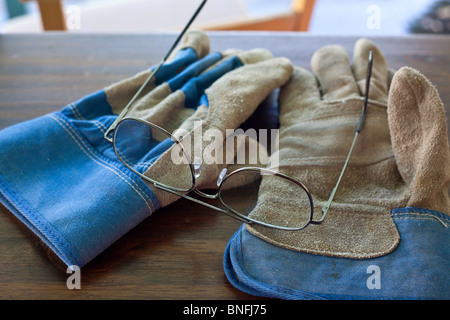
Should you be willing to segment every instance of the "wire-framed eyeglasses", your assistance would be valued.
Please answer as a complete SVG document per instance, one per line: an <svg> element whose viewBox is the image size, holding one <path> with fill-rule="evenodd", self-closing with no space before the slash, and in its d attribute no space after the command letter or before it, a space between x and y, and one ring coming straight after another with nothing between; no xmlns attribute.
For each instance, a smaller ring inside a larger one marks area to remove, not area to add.
<svg viewBox="0 0 450 320"><path fill-rule="evenodd" d="M304 184L288 176L276 171L258 167L243 167L228 173L224 168L217 179L217 189L212 195L196 188L196 182L201 173L201 163L183 145L183 140L177 138L165 129L145 120L126 116L128 109L167 59L202 8L206 1L204 0L158 66L154 70L107 131L104 138L112 143L118 159L129 169L145 181L157 188L197 203L232 217L244 223L261 225L267 227L290 231L303 229L310 224L320 224L325 218L329 209L349 161L355 144L364 122L367 107L373 57L370 51L366 79L366 89L361 116L347 157L337 182L322 210L321 218L313 219L314 210L313 199L309 190ZM278 206L273 202L270 207L266 208L260 190L263 185L276 185L283 189L285 199L280 199L283 203L283 210L289 210L290 214L289 220L279 220L277 213L271 211ZM169 150L178 156L178 161L174 171L169 175L152 176L152 170L147 170L162 153ZM204 198L219 200L223 208L211 204L193 197L190 193L194 193ZM256 208L261 213L257 220L248 215ZM235 201L240 197L246 201Z"/></svg>

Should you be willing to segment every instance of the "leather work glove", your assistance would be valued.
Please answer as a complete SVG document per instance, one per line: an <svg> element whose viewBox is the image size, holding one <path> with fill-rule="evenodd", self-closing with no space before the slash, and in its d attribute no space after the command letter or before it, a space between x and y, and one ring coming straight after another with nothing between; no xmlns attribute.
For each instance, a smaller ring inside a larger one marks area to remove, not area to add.
<svg viewBox="0 0 450 320"><path fill-rule="evenodd" d="M279 171L305 184L310 190L314 203L314 219L321 219L321 209L325 205L342 169L361 115L365 90L368 53L373 52L373 66L366 117L347 167L328 213L322 223L308 225L300 231L277 230L256 225L247 225L238 230L229 243L225 252L224 267L228 279L238 289L253 295L286 299L436 299L449 298L448 262L450 258L449 235L448 231L450 207L448 191L450 180L450 158L444 107L436 89L419 71L405 67L391 74L380 50L369 40L360 38L355 45L352 65L341 46L327 46L317 51L312 58L312 73L296 66L289 82L280 89L280 111ZM275 185L266 185L263 178L259 195L259 204L250 215L258 219L288 219L290 212L285 209L293 199L285 199L283 190ZM272 217L260 208L271 208Z"/></svg>
<svg viewBox="0 0 450 320"><path fill-rule="evenodd" d="M69 105L61 110L5 129L0 132L0 201L24 223L67 265L84 266L118 239L162 206L169 204L167 192L160 190L153 191L139 176L127 168L118 158L111 142L105 139L105 134L120 112L152 71L147 70L108 87ZM292 68L287 60L274 58L267 50L256 49L245 52L230 50L220 53L210 52L208 37L202 31L187 32L181 43L130 107L126 117L134 117L151 122L171 132L180 127L188 128L192 120L198 118L206 119L207 125L230 129L238 127L255 109L271 88L279 87L289 79ZM160 174L168 174L170 165L158 157L167 155L154 149L156 161L151 169ZM205 184L217 179L217 175L211 178L204 174ZM136 135L131 137L137 144L143 137ZM271 79L264 80L260 79L262 72ZM203 166L205 174L211 171L208 166ZM144 166L142 173L149 168ZM204 118L205 113L212 115Z"/></svg>
<svg viewBox="0 0 450 320"><path fill-rule="evenodd" d="M256 226L248 226L249 231L272 243L294 250L329 256L352 258L371 258L388 254L396 248L400 240L398 232L391 215L391 210L398 207L417 206L448 213L450 208L447 190L450 174L450 161L444 117L435 92L427 86L423 99L426 103L424 108L436 108L439 113L426 113L429 118L418 117L419 111L407 113L404 109L417 107L407 99L411 100L416 96L411 94L410 84L417 86L417 90L425 90L415 73L405 69L397 73L389 93L390 75L383 55L373 43L366 39L361 39L355 44L353 64L350 65L346 52L340 46L328 46L317 51L312 58L312 73L300 68L296 68L291 79L280 91L280 114L279 171L305 184L310 191L314 202L314 219L320 219L322 209L335 185L348 153L362 110L369 50L373 52L373 65L367 112L363 125L346 170L327 215L321 224L311 224L301 231L284 232ZM283 197L283 190L274 185L264 186L260 189L260 199L269 203ZM280 216L291 214L278 201L272 215ZM250 216L257 217L259 213L256 208Z"/></svg>

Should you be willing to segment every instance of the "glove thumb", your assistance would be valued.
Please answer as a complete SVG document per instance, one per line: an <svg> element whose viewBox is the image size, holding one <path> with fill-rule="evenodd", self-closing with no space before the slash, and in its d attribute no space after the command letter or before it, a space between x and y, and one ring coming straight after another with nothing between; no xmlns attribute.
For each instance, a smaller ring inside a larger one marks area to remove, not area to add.
<svg viewBox="0 0 450 320"><path fill-rule="evenodd" d="M392 144L399 172L409 187L409 199L406 205L410 207L421 207L446 213L450 213L450 204L448 192L450 181L450 155L447 132L447 126L444 107L437 91L429 80L418 71L408 67L403 67L393 76L388 102L388 118Z"/></svg>

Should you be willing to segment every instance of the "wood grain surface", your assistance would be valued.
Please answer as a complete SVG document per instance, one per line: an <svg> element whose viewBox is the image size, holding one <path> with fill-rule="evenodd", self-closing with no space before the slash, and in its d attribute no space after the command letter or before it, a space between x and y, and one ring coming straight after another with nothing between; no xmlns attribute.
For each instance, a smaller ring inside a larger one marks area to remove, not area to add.
<svg viewBox="0 0 450 320"><path fill-rule="evenodd" d="M0 299L232 299L251 299L255 298L237 290L227 282L223 269L223 254L228 241L241 224L204 207L184 200L180 200L160 210L129 232L81 270L81 290L69 290L65 285L69 275L39 241L4 207L0 205ZM158 62L175 38L176 34L102 35L49 33L36 35L0 35L0 129L56 110L114 82L125 78ZM406 65L416 68L431 80L437 88L449 114L450 108L450 36L416 36L396 38L384 37L371 38L383 52L390 67L396 69ZM248 49L258 47L267 48L276 56L286 56L296 64L310 69L310 59L315 50L329 44L339 44L346 47L351 57L356 37L338 37L314 36L297 33L209 32L212 51L221 51L229 48ZM277 117L274 100L268 100L251 121L276 125Z"/></svg>

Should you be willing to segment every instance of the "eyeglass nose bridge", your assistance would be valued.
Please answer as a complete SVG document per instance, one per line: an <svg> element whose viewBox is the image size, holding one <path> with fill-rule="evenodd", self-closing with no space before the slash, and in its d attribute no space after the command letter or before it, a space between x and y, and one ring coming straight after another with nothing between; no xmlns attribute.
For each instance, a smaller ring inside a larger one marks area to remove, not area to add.
<svg viewBox="0 0 450 320"><path fill-rule="evenodd" d="M195 179L199 178L201 174L202 166L202 164L201 160L197 157L194 158L193 167L193 171Z"/></svg>
<svg viewBox="0 0 450 320"><path fill-rule="evenodd" d="M217 187L221 187L220 186L224 180L225 176L226 178L227 168L223 168L220 173L217 180Z"/></svg>

